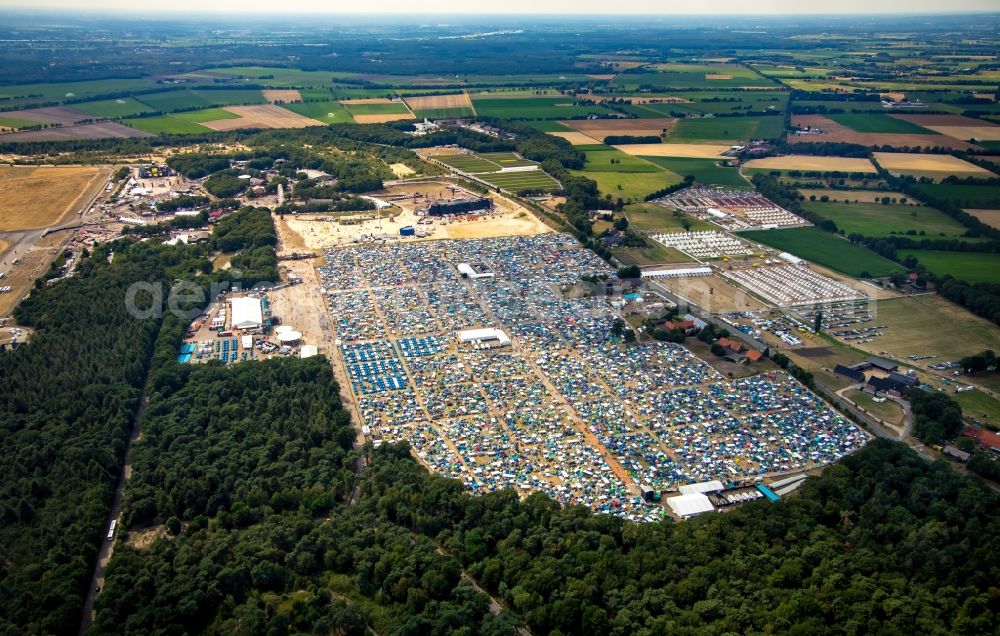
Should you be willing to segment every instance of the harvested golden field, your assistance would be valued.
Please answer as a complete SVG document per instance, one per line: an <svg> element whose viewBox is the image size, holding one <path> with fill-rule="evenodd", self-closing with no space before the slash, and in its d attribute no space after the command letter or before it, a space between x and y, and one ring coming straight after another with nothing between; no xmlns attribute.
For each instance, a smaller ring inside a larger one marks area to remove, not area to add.
<svg viewBox="0 0 1000 636"><path fill-rule="evenodd" d="M457 94L416 97L406 97L405 101L411 110L423 110L456 109L461 108L474 109L471 100L466 92Z"/></svg>
<svg viewBox="0 0 1000 636"><path fill-rule="evenodd" d="M601 142L607 136L659 136L669 131L676 122L676 118L651 118L649 119L609 119L587 120L567 120L560 123Z"/></svg>
<svg viewBox="0 0 1000 636"><path fill-rule="evenodd" d="M942 114L893 114L891 117L925 127L941 126L952 127L985 126L990 124L981 120L958 115Z"/></svg>
<svg viewBox="0 0 1000 636"><path fill-rule="evenodd" d="M400 178L410 176L416 174L416 171L411 168L405 164L401 163L394 163L389 166L395 175Z"/></svg>
<svg viewBox="0 0 1000 636"><path fill-rule="evenodd" d="M964 211L974 216L982 222L992 227L1000 229L1000 210L983 210L967 209Z"/></svg>
<svg viewBox="0 0 1000 636"><path fill-rule="evenodd" d="M722 152L729 149L729 145L709 144L683 144L664 143L660 144L634 144L613 146L617 149L627 154L635 156L664 157L700 158L724 158Z"/></svg>
<svg viewBox="0 0 1000 636"><path fill-rule="evenodd" d="M294 103L302 101L302 97L298 90L292 89L265 89L261 91L265 99L270 103Z"/></svg>
<svg viewBox="0 0 1000 636"><path fill-rule="evenodd" d="M415 115L408 113L394 113L392 114L381 114L359 115L353 115L353 118L356 123L367 124L373 124L390 122L394 121L415 119Z"/></svg>
<svg viewBox="0 0 1000 636"><path fill-rule="evenodd" d="M827 157L803 155L788 155L777 157L768 157L752 160L744 164L744 168L753 169L797 170L812 171L830 171L876 173L876 169L869 160L861 158Z"/></svg>
<svg viewBox="0 0 1000 636"><path fill-rule="evenodd" d="M927 126L927 128L956 139L963 140L967 140L974 139L978 141L1000 141L1000 126L971 126L967 127L953 126Z"/></svg>
<svg viewBox="0 0 1000 636"><path fill-rule="evenodd" d="M105 167L46 167L0 166L0 231L10 231L46 228L56 225L85 206L101 191L112 170Z"/></svg>
<svg viewBox="0 0 1000 636"><path fill-rule="evenodd" d="M729 74L706 74L705 77L706 80L729 80L733 79L733 75Z"/></svg>
<svg viewBox="0 0 1000 636"><path fill-rule="evenodd" d="M972 175L991 176L992 172L951 155L935 155L916 153L883 153L877 152L872 154L882 167L893 172L918 176L927 173L965 175Z"/></svg>
<svg viewBox="0 0 1000 636"><path fill-rule="evenodd" d="M600 139L595 139L580 132L551 132L547 134L567 140L571 145L588 145L601 143Z"/></svg>
<svg viewBox="0 0 1000 636"><path fill-rule="evenodd" d="M827 196L829 201L833 202L844 201L856 201L873 203L878 201L884 197L897 198L897 199L910 197L903 193L897 192L873 190L845 190L823 189L798 189L799 193L807 198L814 196L819 200L821 196Z"/></svg>
<svg viewBox="0 0 1000 636"><path fill-rule="evenodd" d="M590 78L603 81L609 81L613 80L616 76L615 74L588 74L587 77Z"/></svg>
<svg viewBox="0 0 1000 636"><path fill-rule="evenodd" d="M203 122L202 125L218 131L224 131L245 128L302 128L312 126L324 126L324 122L304 117L291 111L272 104L263 105L229 106L224 109L239 116L235 118Z"/></svg>

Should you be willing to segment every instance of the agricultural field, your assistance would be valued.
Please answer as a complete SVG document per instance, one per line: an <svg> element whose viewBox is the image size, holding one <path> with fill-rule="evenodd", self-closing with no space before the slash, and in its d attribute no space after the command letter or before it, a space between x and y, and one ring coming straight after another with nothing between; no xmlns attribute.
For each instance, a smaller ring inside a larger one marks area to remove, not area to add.
<svg viewBox="0 0 1000 636"><path fill-rule="evenodd" d="M572 96L551 97L496 97L488 95L474 95L471 100L477 115L511 119L533 119L537 120L552 119L568 119L576 117L585 117L589 114L605 114L612 112L600 105L585 103L578 105Z"/></svg>
<svg viewBox="0 0 1000 636"><path fill-rule="evenodd" d="M162 134L194 134L210 132L210 129L194 121L174 115L165 115L167 116L139 118L126 120L122 123L138 130L157 135Z"/></svg>
<svg viewBox="0 0 1000 636"><path fill-rule="evenodd" d="M236 89L206 90L189 90L183 89L159 93L140 95L136 99L154 110L168 113L196 108L204 108L218 106L256 104L263 104L267 102L260 90Z"/></svg>
<svg viewBox="0 0 1000 636"><path fill-rule="evenodd" d="M651 118L649 119L608 119L563 121L559 123L590 138L601 144L607 136L660 136L669 132L678 120L671 118Z"/></svg>
<svg viewBox="0 0 1000 636"><path fill-rule="evenodd" d="M264 98L268 103L292 103L301 102L303 98L299 90L293 89L266 89L261 91Z"/></svg>
<svg viewBox="0 0 1000 636"><path fill-rule="evenodd" d="M415 116L419 118L438 119L469 117L477 115L467 93L457 93L459 94L413 97L406 97L405 100L408 106Z"/></svg>
<svg viewBox="0 0 1000 636"><path fill-rule="evenodd" d="M882 198L887 197L891 199L895 198L898 202L905 198L909 202L907 195L899 192L886 191L882 190L850 190L801 188L797 191L808 199L815 197L815 200L820 200L825 196L829 202L848 201L855 203L880 203Z"/></svg>
<svg viewBox="0 0 1000 636"><path fill-rule="evenodd" d="M589 178L597 182L599 190L602 195L610 194L613 198L622 198L628 201L640 200L648 194L680 182L682 178L670 172L659 170L652 172L611 172L603 171L593 172L572 170L572 174Z"/></svg>
<svg viewBox="0 0 1000 636"><path fill-rule="evenodd" d="M912 255L932 273L938 276L950 274L956 278L974 283L983 282L1000 283L1000 254L992 253L957 252L926 250L914 250L902 249L897 252L900 258Z"/></svg>
<svg viewBox="0 0 1000 636"><path fill-rule="evenodd" d="M611 146L595 145L593 146L580 146L579 149L584 151L586 158L584 170L591 172L637 173L646 172L661 172L665 169L641 158L629 155Z"/></svg>
<svg viewBox="0 0 1000 636"><path fill-rule="evenodd" d="M151 137L150 133L114 122L103 122L91 124L74 125L27 131L19 131L3 134L2 141L7 142L21 142L62 141L87 139L132 138Z"/></svg>
<svg viewBox="0 0 1000 636"><path fill-rule="evenodd" d="M650 239L650 247L636 247L618 248L613 250L614 256L626 266L634 265L642 267L650 265L661 264L688 263L694 261L689 256L674 248L667 247Z"/></svg>
<svg viewBox="0 0 1000 636"><path fill-rule="evenodd" d="M667 143L724 143L731 144L748 141L757 138L773 138L781 135L782 121L780 117L736 117L716 118L681 118L672 128L666 140Z"/></svg>
<svg viewBox="0 0 1000 636"><path fill-rule="evenodd" d="M644 157L644 159L678 175L684 177L689 175L694 176L696 182L706 185L715 185L749 189L753 187L747 180L740 175L737 169L733 168L720 166L718 160L662 157Z"/></svg>
<svg viewBox="0 0 1000 636"><path fill-rule="evenodd" d="M903 267L862 247L850 243L846 240L815 227L743 232L739 236L779 249L853 277L874 276L885 276L897 271L903 271Z"/></svg>
<svg viewBox="0 0 1000 636"><path fill-rule="evenodd" d="M925 233L928 238L941 237L955 238L963 235L966 228L950 217L935 209L917 205L885 204L878 203L816 202L803 202L803 208L835 222L838 228L847 234L856 233L871 237L905 234L912 231L922 237Z"/></svg>
<svg viewBox="0 0 1000 636"><path fill-rule="evenodd" d="M923 184L918 184L916 187L923 192L936 198L953 203L964 208L975 208L990 209L997 208L1000 203L1000 186L982 185Z"/></svg>
<svg viewBox="0 0 1000 636"><path fill-rule="evenodd" d="M342 100L341 103L357 123L382 123L415 118L403 101L394 101L386 99L362 99L358 100Z"/></svg>
<svg viewBox="0 0 1000 636"><path fill-rule="evenodd" d="M501 170L502 166L481 156L469 153L471 154L439 155L432 155L436 160L460 171L472 174L495 172Z"/></svg>
<svg viewBox="0 0 1000 636"><path fill-rule="evenodd" d="M927 134L939 134L934 131L922 127L909 121L893 116L882 114L832 114L827 116L839 124L856 132L869 133Z"/></svg>
<svg viewBox="0 0 1000 636"><path fill-rule="evenodd" d="M792 124L797 128L809 128L823 130L822 134L798 135L791 133L787 136L788 143L822 143L835 142L848 143L872 147L884 146L903 147L942 147L957 150L967 150L977 148L966 141L928 131L924 134L914 133L858 132L826 116L816 115L792 115Z"/></svg>
<svg viewBox="0 0 1000 636"><path fill-rule="evenodd" d="M917 295L878 300L876 305L875 322L887 325L883 335L869 345L891 353L900 358L910 355L934 355L943 360L952 360L988 349L996 349L996 343L1000 341L1000 328L936 294ZM948 326L933 330L933 337L928 337L928 325ZM919 363L925 365L936 361L932 359Z"/></svg>
<svg viewBox="0 0 1000 636"><path fill-rule="evenodd" d="M39 124L31 120L13 118L0 115L0 129L18 129Z"/></svg>
<svg viewBox="0 0 1000 636"><path fill-rule="evenodd" d="M74 104L73 108L96 118L117 119L154 111L151 107L132 98L124 98Z"/></svg>
<svg viewBox="0 0 1000 636"><path fill-rule="evenodd" d="M960 177L971 176L982 178L996 176L989 171L981 167L950 155L931 155L916 153L889 153L877 152L872 154L879 165L893 173L921 177L925 176L940 180L948 176L956 176ZM969 205L968 207L990 207Z"/></svg>
<svg viewBox="0 0 1000 636"><path fill-rule="evenodd" d="M0 166L0 230L4 232L52 227L70 218L100 192L112 172L112 168L100 167L54 167Z"/></svg>
<svg viewBox="0 0 1000 636"><path fill-rule="evenodd" d="M286 104L282 104L282 107L304 117L316 120L327 124L342 123L351 123L353 120L350 114L339 101L322 101L320 102L307 102Z"/></svg>
<svg viewBox="0 0 1000 636"><path fill-rule="evenodd" d="M136 91L156 88L160 86L152 79L105 79L79 82L63 82L0 86L0 102L7 106L29 106L34 104L72 99L79 99L128 91Z"/></svg>
<svg viewBox="0 0 1000 636"><path fill-rule="evenodd" d="M1000 209L992 209L988 210L984 209L965 209L966 212L974 216L982 222L992 227L1000 229Z"/></svg>
<svg viewBox="0 0 1000 636"><path fill-rule="evenodd" d="M630 228L639 231L649 233L666 233L684 231L682 220L686 219L690 226L690 231L702 231L719 230L716 226L683 213L677 215L675 211L654 203L637 203L625 206L625 214L628 219Z"/></svg>
<svg viewBox="0 0 1000 636"><path fill-rule="evenodd" d="M875 167L868 159L858 158L828 157L804 155L788 155L784 156L768 157L748 161L743 165L746 172L775 170L784 171L791 171L796 170L804 172L815 171L820 172L869 173L874 174L878 172Z"/></svg>
<svg viewBox="0 0 1000 636"><path fill-rule="evenodd" d="M630 155L644 157L670 157L715 159L724 160L729 159L721 153L729 149L730 145L710 144L696 144L662 143L660 144L634 144L613 146L619 150Z"/></svg>
<svg viewBox="0 0 1000 636"><path fill-rule="evenodd" d="M224 117L219 119L199 122L204 126L219 131L247 128L301 128L324 124L319 121L310 119L276 105L270 104L260 104L262 105L238 106L231 106L223 109L237 117Z"/></svg>
<svg viewBox="0 0 1000 636"><path fill-rule="evenodd" d="M525 191L537 191L552 192L560 189L560 184L548 174L540 169L524 171L499 173L491 173L476 175L481 179L501 188L514 192Z"/></svg>
<svg viewBox="0 0 1000 636"><path fill-rule="evenodd" d="M729 64L662 64L655 67L658 72L632 72L622 73L612 81L612 85L621 86L664 88L698 88L702 89L719 88L761 87L776 86L774 82L759 75L747 68L739 65Z"/></svg>
<svg viewBox="0 0 1000 636"><path fill-rule="evenodd" d="M977 119L956 115L929 115L894 115L896 119L908 122L956 139L967 140L974 139L978 141L1000 141L1000 125Z"/></svg>

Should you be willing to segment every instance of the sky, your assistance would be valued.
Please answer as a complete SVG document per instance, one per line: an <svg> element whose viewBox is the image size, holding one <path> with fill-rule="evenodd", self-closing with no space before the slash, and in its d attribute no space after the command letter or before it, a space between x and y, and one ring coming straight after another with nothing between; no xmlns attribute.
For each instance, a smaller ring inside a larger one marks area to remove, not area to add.
<svg viewBox="0 0 1000 636"><path fill-rule="evenodd" d="M609 4L606 0L505 0L499 3L491 0L421 0L415 4L412 0L287 0L277 3L272 0L172 0L166 3L141 3L134 0L0 0L0 7L22 9L66 8L83 12L100 11L134 11L138 8L161 8L179 17L177 11L225 13L290 13L410 14L419 13L452 14L625 14L696 15L753 15L917 13L1000 12L1000 0L846 0L805 2L801 0L633 0Z"/></svg>

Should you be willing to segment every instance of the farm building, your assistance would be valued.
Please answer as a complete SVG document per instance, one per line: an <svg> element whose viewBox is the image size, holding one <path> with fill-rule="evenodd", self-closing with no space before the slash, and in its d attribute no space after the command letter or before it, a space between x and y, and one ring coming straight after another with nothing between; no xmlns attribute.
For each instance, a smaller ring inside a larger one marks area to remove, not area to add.
<svg viewBox="0 0 1000 636"><path fill-rule="evenodd" d="M666 503L677 516L685 520L701 514L714 511L714 507L708 497L703 493L694 493L667 498Z"/></svg>
<svg viewBox="0 0 1000 636"><path fill-rule="evenodd" d="M232 328L241 330L258 329L263 325L263 313L260 300L256 298L247 297L231 299L232 324Z"/></svg>
<svg viewBox="0 0 1000 636"><path fill-rule="evenodd" d="M462 214L475 211L492 209L493 205L492 199L486 198L468 198L449 201L432 203L427 209L425 213L429 216L443 216L455 214Z"/></svg>
<svg viewBox="0 0 1000 636"><path fill-rule="evenodd" d="M865 376L863 372L854 368L845 366L841 364L837 364L834 369L834 373L853 380L857 382L864 382Z"/></svg>
<svg viewBox="0 0 1000 636"><path fill-rule="evenodd" d="M893 372L898 369L898 365L890 361L876 357L868 357L865 362L873 367L886 372Z"/></svg>

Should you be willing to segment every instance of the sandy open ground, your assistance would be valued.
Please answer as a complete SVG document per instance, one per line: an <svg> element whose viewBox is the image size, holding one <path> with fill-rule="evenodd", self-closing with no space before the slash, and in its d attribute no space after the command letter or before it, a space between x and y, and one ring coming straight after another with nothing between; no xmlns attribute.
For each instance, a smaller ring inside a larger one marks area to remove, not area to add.
<svg viewBox="0 0 1000 636"><path fill-rule="evenodd" d="M406 97L405 101L411 110L427 110L442 109L463 108L474 109L469 96L465 93L458 94L414 97Z"/></svg>
<svg viewBox="0 0 1000 636"><path fill-rule="evenodd" d="M694 158L724 158L722 152L729 149L729 145L705 144L684 144L662 143L660 144L634 144L613 146L617 149L627 154L635 156Z"/></svg>
<svg viewBox="0 0 1000 636"><path fill-rule="evenodd" d="M390 168L396 176L401 178L414 175L417 172L405 164L401 163L393 163L395 164L390 164Z"/></svg>
<svg viewBox="0 0 1000 636"><path fill-rule="evenodd" d="M302 128L312 126L324 126L323 122L305 117L291 111L272 104L262 105L231 106L224 109L239 116L235 118L203 122L202 125L218 131L224 131L245 128Z"/></svg>
<svg viewBox="0 0 1000 636"><path fill-rule="evenodd" d="M659 136L670 130L677 120L673 118L649 118L651 119L593 120L572 120L559 122L569 127L601 142L606 136L620 136L624 135L637 136Z"/></svg>
<svg viewBox="0 0 1000 636"><path fill-rule="evenodd" d="M265 89L261 91L265 99L270 103L282 102L283 103L290 103L301 102L302 98L300 92L295 89Z"/></svg>
<svg viewBox="0 0 1000 636"><path fill-rule="evenodd" d="M434 182L396 184L375 196L420 195L416 198L394 201L395 207L381 212L381 220L372 212L334 217L328 214L285 216L284 227L299 238L289 237L289 244L308 249L319 249L356 242L360 238L383 236L392 240L414 241L456 238L482 238L504 236L528 236L552 231L526 208L502 196L491 194L495 207L493 212L486 214L470 214L459 217L435 219L432 223L418 223L425 217L416 215L416 210L425 206L429 201L456 196L470 196L465 192L453 193L449 184ZM405 226L413 226L429 235L425 237L400 238L399 229ZM361 223L343 224L336 219L345 217L369 219Z"/></svg>
<svg viewBox="0 0 1000 636"><path fill-rule="evenodd" d="M601 143L601 141L586 135L580 132L563 132L553 132L547 133L553 136L559 137L566 140L573 145L588 145Z"/></svg>
<svg viewBox="0 0 1000 636"><path fill-rule="evenodd" d="M982 222L992 227L1000 229L1000 210L983 210L967 209L964 211L974 216Z"/></svg>
<svg viewBox="0 0 1000 636"><path fill-rule="evenodd" d="M992 174L987 170L951 155L934 155L915 153L883 153L877 152L872 154L880 165L890 171L909 174L930 173L940 173L962 175L979 175L988 176Z"/></svg>
<svg viewBox="0 0 1000 636"><path fill-rule="evenodd" d="M738 311L760 311L770 307L766 304L730 283L719 275L714 274L710 276L687 278L664 278L656 281L683 298L703 309L715 313L724 313Z"/></svg>
<svg viewBox="0 0 1000 636"><path fill-rule="evenodd" d="M788 155L777 157L768 157L752 160L744 164L745 168L788 170L829 171L876 173L877 171L869 160L860 158L827 157L803 155Z"/></svg>
<svg viewBox="0 0 1000 636"><path fill-rule="evenodd" d="M373 124L390 122L395 121L415 119L415 116L409 113L398 113L394 114L382 114L360 115L352 115L355 122L363 124Z"/></svg>
<svg viewBox="0 0 1000 636"><path fill-rule="evenodd" d="M101 190L111 172L111 168L95 167L48 167L0 166L0 230L5 231L46 228L57 224L66 217L75 213Z"/></svg>

